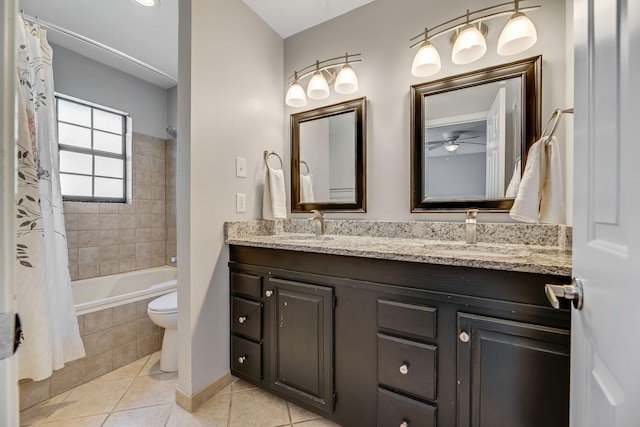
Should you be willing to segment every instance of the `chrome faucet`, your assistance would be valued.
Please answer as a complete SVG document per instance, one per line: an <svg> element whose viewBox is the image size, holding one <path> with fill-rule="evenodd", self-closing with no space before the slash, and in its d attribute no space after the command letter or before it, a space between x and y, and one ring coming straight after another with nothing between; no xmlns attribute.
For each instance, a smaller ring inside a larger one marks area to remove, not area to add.
<svg viewBox="0 0 640 427"><path fill-rule="evenodd" d="M314 223L315 229L315 235L318 236L324 235L324 216L322 212L318 210L313 210L311 211L315 214L313 218L311 218Z"/></svg>
<svg viewBox="0 0 640 427"><path fill-rule="evenodd" d="M476 222L478 213L478 209L468 209L466 217L466 244L477 244L477 237Z"/></svg>

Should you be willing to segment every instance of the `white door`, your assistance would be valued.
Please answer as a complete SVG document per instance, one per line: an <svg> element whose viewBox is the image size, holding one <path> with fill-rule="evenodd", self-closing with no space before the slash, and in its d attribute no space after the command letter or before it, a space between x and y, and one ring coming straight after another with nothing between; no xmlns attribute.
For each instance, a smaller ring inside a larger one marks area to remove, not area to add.
<svg viewBox="0 0 640 427"><path fill-rule="evenodd" d="M574 0L575 68L575 102L573 275L582 279L584 287L584 308L580 311L572 309L571 390L571 425L578 427L640 427L640 139L640 0Z"/></svg>
<svg viewBox="0 0 640 427"><path fill-rule="evenodd" d="M498 92L486 118L486 198L495 198L504 197L505 189L505 151L506 129L506 89L501 87Z"/></svg>
<svg viewBox="0 0 640 427"><path fill-rule="evenodd" d="M11 335L13 327L14 297L15 288L14 279L15 247L15 169L14 165L16 141L15 130L15 76L16 70L15 57L13 53L15 34L14 30L17 7L15 0L0 1L0 46L3 46L3 59L0 63L0 168L0 360L0 410L0 426L18 426L18 395L16 357L12 356L4 358L11 352ZM7 344L9 344L9 353L7 353Z"/></svg>

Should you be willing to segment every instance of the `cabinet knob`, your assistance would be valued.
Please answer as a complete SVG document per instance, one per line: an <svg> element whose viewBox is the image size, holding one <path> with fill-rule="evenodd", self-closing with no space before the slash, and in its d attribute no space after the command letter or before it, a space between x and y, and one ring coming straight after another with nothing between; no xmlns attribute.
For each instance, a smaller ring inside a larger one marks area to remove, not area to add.
<svg viewBox="0 0 640 427"><path fill-rule="evenodd" d="M409 370L409 368L408 363L403 363L399 368L400 373L403 375L404 375L408 374Z"/></svg>
<svg viewBox="0 0 640 427"><path fill-rule="evenodd" d="M241 316L238 318L238 322L241 324L245 323L246 319L247 321L247 316Z"/></svg>
<svg viewBox="0 0 640 427"><path fill-rule="evenodd" d="M238 358L238 362L241 364L243 364L245 362L246 358L245 356L242 356Z"/></svg>
<svg viewBox="0 0 640 427"><path fill-rule="evenodd" d="M460 341L465 343L469 342L470 337L468 333L464 331L462 331L459 335L459 337Z"/></svg>
<svg viewBox="0 0 640 427"><path fill-rule="evenodd" d="M403 421L400 425L400 427L409 427L409 423L407 421Z"/></svg>
<svg viewBox="0 0 640 427"><path fill-rule="evenodd" d="M271 290L266 290L265 293L266 297L268 298L272 296L273 295L273 291Z"/></svg>

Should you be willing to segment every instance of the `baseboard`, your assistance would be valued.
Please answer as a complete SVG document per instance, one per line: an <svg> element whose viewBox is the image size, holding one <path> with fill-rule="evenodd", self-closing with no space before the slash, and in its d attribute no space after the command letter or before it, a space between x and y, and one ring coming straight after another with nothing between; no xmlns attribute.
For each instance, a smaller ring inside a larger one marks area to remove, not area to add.
<svg viewBox="0 0 640 427"><path fill-rule="evenodd" d="M186 394L178 388L176 391L176 403L185 410L191 413L196 411L199 407L234 381L235 379L229 371L191 395Z"/></svg>

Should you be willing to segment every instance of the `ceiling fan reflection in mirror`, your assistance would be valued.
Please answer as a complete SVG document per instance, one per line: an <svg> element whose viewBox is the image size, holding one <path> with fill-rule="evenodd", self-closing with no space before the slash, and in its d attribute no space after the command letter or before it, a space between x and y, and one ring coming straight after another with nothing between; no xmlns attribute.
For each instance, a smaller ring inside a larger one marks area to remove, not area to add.
<svg viewBox="0 0 640 427"><path fill-rule="evenodd" d="M483 135L475 135L471 132L453 131L448 131L442 133L442 140L432 141L428 141L428 149L429 151L441 148L441 147L451 153L457 152L461 144L468 144L485 145L485 141L483 139Z"/></svg>

